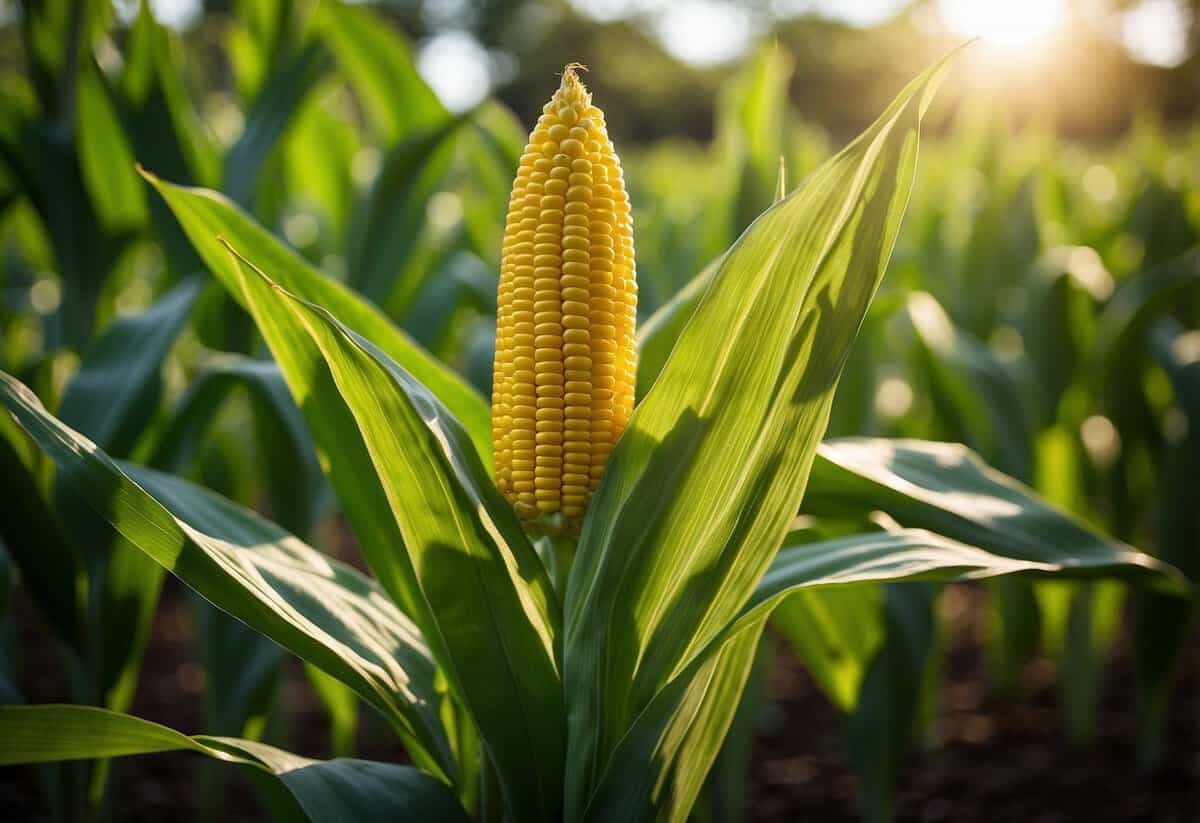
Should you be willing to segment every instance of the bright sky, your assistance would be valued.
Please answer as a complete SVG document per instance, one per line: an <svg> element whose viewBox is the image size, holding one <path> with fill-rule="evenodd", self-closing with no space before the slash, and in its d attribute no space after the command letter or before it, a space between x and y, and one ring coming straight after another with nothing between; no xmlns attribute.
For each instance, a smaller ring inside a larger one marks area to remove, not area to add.
<svg viewBox="0 0 1200 823"><path fill-rule="evenodd" d="M417 67L422 76L438 95L447 108L455 112L465 111L484 99L490 91L491 81L488 53L475 38L465 32L447 31L431 38L420 47L417 58Z"/></svg>
<svg viewBox="0 0 1200 823"><path fill-rule="evenodd" d="M1023 48L1035 46L1049 36L1060 25L1063 9L1062 0L1004 0L1000 2L979 2L975 0L939 0L937 8L940 17L949 30L968 37L978 37L989 45L1006 48Z"/></svg>

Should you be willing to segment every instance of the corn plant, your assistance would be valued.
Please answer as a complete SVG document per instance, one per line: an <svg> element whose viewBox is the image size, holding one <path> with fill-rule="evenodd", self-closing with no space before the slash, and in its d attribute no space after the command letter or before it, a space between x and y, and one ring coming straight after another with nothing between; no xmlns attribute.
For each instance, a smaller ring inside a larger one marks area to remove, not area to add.
<svg viewBox="0 0 1200 823"><path fill-rule="evenodd" d="M1174 568L1090 530L956 447L917 442L855 439L822 442L842 368L884 273L915 176L920 123L946 62L914 79L873 126L758 218L668 311L677 322L651 320L663 357L640 368L648 390L632 410L633 255L619 172L599 113L571 68L530 139L514 189L502 258L493 410L466 382L416 345L367 300L313 268L220 194L145 177L168 206L206 267L254 320L310 430L323 467L361 545L373 579L333 560L258 515L174 475L119 460L48 412L32 390L3 373L0 400L27 435L58 466L58 478L125 540L213 604L348 687L383 716L409 752L411 766L343 758L317 762L250 739L183 734L121 713L79 706L0 707L0 764L94 758L182 749L243 766L258 778L273 815L321 820L388 819L641 820L687 820L735 713L765 623L777 605L796 592L853 592L856 584L980 579L1000 576L1119 577L1168 593L1183 588ZM925 527L864 530L830 540L793 525L799 510L815 513L890 511Z"/></svg>

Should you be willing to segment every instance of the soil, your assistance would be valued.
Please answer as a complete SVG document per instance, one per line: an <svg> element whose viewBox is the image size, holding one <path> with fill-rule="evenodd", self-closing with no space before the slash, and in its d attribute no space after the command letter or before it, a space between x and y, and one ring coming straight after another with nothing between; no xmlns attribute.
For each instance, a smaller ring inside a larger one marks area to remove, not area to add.
<svg viewBox="0 0 1200 823"><path fill-rule="evenodd" d="M1001 699L989 691L981 637L983 590L954 586L949 593L962 607L953 632L934 734L908 756L897 790L897 820L930 823L945 821L1049 823L1132 821L1191 823L1200 819L1200 632L1192 632L1173 694L1164 762L1153 774L1137 770L1135 696L1127 636L1120 637L1104 679L1095 741L1080 748L1068 742L1053 665L1042 658L1027 666L1018 695ZM776 663L768 685L770 697L754 741L747 821L809 821L857 821L856 778L846 764L840 732L841 718L782 643L777 643ZM252 787L239 772L184 752L123 758L115 764L113 789L118 820L167 823L213 819L233 823L266 819ZM187 598L178 583L169 579L156 621L132 713L192 733L203 732L205 674L197 662ZM331 757L328 725L298 663L287 665L277 702L286 729L273 728L274 742L310 757ZM63 669L44 625L20 595L14 603L23 663L21 685L30 702L64 701ZM39 821L50 819L36 769L0 768L0 821ZM403 762L403 752L369 710L362 711L356 756Z"/></svg>

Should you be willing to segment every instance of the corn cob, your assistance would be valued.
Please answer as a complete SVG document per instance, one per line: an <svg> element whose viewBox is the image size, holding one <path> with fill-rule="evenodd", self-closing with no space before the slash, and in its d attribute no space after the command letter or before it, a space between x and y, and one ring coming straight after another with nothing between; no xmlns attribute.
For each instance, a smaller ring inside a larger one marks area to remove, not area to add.
<svg viewBox="0 0 1200 823"><path fill-rule="evenodd" d="M631 215L620 164L607 134L603 112L594 106L572 63L565 68L559 88L544 108L521 158L510 200L502 249L492 407L495 476L499 488L525 523L540 521L544 530L576 531L612 451L632 412L636 364L634 341L636 288Z"/></svg>

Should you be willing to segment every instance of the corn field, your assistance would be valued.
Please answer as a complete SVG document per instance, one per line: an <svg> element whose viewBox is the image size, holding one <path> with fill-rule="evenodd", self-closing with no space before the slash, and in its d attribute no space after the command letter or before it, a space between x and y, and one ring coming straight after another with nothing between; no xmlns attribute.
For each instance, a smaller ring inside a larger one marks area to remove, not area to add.
<svg viewBox="0 0 1200 823"><path fill-rule="evenodd" d="M166 752L186 752L201 804L177 819L215 819L247 804L260 819L331 821L732 821L757 819L748 797L762 763L751 754L783 656L794 660L836 714L861 818L894 820L898 785L915 751L935 749L955 620L944 604L965 589L982 605L988 694L1020 702L1029 666L1049 660L1068 744L1086 752L1106 726L1101 692L1118 651L1133 669L1136 712L1127 772L1154 773L1182 744L1167 731L1182 704L1181 667L1195 643L1200 546L1200 129L1141 117L1118 142L1068 144L1042 123L1015 125L986 100L938 98L970 43L918 73L860 135L843 141L799 117L787 95L796 62L771 42L751 52L714 101L713 140L626 144L587 85L609 69L598 62L544 78L544 109L519 115L494 98L451 113L418 72L409 39L372 5L237 0L227 11L220 59L156 20L148 4L29 0L3 24L21 47L0 76L0 710L0 818L65 821L157 819L121 778ZM162 628L182 614L191 641L178 669L201 684L173 716L139 717ZM318 719L289 710L295 689L308 694ZM1040 807L1056 811L1054 775L1047 772ZM799 735L782 743L797 758L811 742Z"/></svg>

